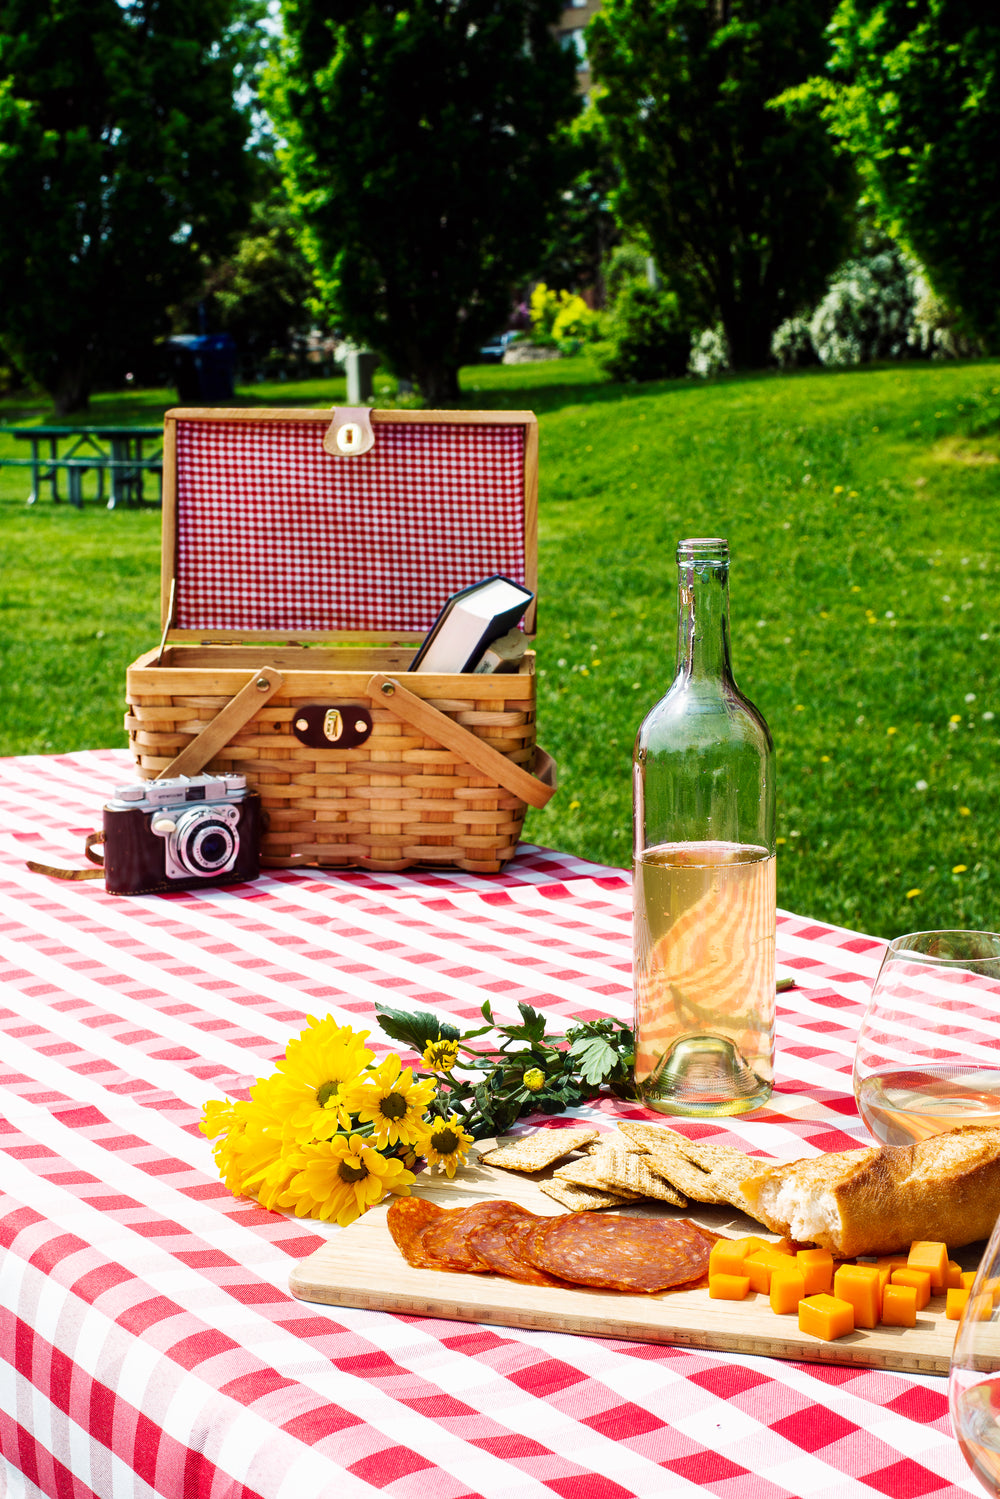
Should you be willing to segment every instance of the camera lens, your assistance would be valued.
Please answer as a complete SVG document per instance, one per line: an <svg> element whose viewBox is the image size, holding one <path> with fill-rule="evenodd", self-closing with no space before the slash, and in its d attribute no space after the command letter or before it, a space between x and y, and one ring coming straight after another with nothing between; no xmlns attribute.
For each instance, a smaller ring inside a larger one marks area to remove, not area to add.
<svg viewBox="0 0 1000 1499"><path fill-rule="evenodd" d="M177 820L175 853L178 861L190 874L201 876L209 876L228 871L234 864L238 848L238 835L228 821L204 808L180 816Z"/></svg>

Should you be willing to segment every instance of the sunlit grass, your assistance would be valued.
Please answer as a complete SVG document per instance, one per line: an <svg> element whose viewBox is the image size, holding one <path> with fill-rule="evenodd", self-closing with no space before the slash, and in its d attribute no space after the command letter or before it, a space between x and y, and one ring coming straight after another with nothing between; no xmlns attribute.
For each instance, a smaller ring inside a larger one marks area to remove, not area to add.
<svg viewBox="0 0 1000 1499"><path fill-rule="evenodd" d="M1000 927L997 896L1000 601L1000 362L930 365L626 387L601 383L585 359L522 367L478 367L462 372L466 405L533 407L541 419L539 685L540 740L559 760L561 791L545 811L528 816L530 838L603 861L625 865L630 857L630 753L636 725L673 676L675 542L684 535L725 535L732 549L733 654L737 679L771 723L779 754L779 901L788 908L880 934L941 925ZM124 666L158 636L159 521L155 512L76 511L47 502L24 509L24 473L0 468L0 646L4 685L0 718L0 753L42 752L122 743ZM328 405L344 398L343 381L250 388L247 403ZM172 397L150 392L102 397L90 420L156 420ZM375 377L379 400L393 400L392 383ZM0 458L15 448L0 426ZM30 416L5 404L7 421Z"/></svg>

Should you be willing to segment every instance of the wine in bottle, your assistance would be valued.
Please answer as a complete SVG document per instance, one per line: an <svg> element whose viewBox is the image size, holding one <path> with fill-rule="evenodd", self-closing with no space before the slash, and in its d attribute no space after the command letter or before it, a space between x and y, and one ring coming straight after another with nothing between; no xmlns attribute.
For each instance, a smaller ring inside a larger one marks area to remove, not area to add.
<svg viewBox="0 0 1000 1499"><path fill-rule="evenodd" d="M727 1115L750 1111L767 1101L773 1084L775 986L774 744L762 715L736 687L729 660L728 543L721 539L687 539L678 544L678 656L674 683L640 725L634 751L634 962L636 1005L636 1085L646 1106L671 1115Z"/></svg>

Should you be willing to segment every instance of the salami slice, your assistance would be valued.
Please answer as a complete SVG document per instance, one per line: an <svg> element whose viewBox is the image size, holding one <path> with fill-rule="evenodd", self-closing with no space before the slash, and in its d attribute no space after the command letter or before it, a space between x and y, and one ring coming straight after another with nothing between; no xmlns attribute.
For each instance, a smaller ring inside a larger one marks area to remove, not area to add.
<svg viewBox="0 0 1000 1499"><path fill-rule="evenodd" d="M435 1268L470 1273L489 1273L491 1266L478 1255L472 1244L472 1235L476 1230L503 1219L515 1205L506 1201L489 1201L478 1203L468 1208L449 1210L423 1233L421 1249Z"/></svg>
<svg viewBox="0 0 1000 1499"><path fill-rule="evenodd" d="M553 1285L564 1284L555 1277L531 1264L524 1255L523 1242L534 1226L547 1220L511 1203L507 1216L484 1223L470 1231L469 1240L474 1253L495 1273L520 1282L539 1285Z"/></svg>
<svg viewBox="0 0 1000 1499"><path fill-rule="evenodd" d="M697 1280L707 1271L712 1240L694 1225L682 1220L663 1220L627 1216L609 1217L583 1212L548 1219L530 1228L522 1249L531 1264L561 1280L596 1288L638 1293L652 1293Z"/></svg>
<svg viewBox="0 0 1000 1499"><path fill-rule="evenodd" d="M395 1197L388 1210L387 1223L393 1240L408 1263L415 1267L428 1268L434 1266L434 1261L425 1255L421 1246L422 1235L427 1227L445 1214L445 1210L422 1197Z"/></svg>

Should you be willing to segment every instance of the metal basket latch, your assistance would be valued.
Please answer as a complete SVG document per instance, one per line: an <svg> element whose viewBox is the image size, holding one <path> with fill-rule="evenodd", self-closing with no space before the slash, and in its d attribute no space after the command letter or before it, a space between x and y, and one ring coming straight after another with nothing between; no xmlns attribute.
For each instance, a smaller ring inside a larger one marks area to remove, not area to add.
<svg viewBox="0 0 1000 1499"><path fill-rule="evenodd" d="M372 715L365 706L351 704L331 705L327 703L298 706L292 722L293 732L298 740L310 748L351 749L365 742L372 731Z"/></svg>
<svg viewBox="0 0 1000 1499"><path fill-rule="evenodd" d="M330 455L336 457L353 457L367 453L374 445L375 439L372 424L370 407L341 407L333 409L333 419L323 438L323 448Z"/></svg>

